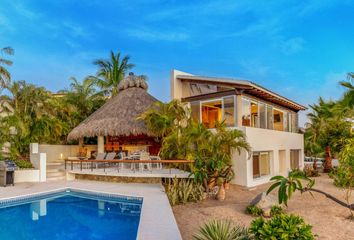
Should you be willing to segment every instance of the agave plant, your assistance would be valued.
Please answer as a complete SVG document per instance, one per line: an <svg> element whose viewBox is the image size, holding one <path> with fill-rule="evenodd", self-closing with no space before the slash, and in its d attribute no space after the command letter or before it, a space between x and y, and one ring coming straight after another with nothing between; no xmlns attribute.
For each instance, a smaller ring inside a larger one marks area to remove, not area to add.
<svg viewBox="0 0 354 240"><path fill-rule="evenodd" d="M231 220L212 220L200 228L198 233L197 234L193 236L195 240L243 240L252 239L252 237L248 232L247 228L246 228L239 226L235 226L232 222Z"/></svg>

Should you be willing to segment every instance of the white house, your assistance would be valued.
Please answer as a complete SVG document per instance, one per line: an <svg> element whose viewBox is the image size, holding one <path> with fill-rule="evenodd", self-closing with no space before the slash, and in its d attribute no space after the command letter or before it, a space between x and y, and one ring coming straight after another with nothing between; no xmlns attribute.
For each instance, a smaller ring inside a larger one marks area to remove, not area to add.
<svg viewBox="0 0 354 240"><path fill-rule="evenodd" d="M307 109L305 107L280 95L249 81L234 79L198 76L176 70L172 70L171 75L171 95L172 99L178 99L189 103L193 118L201 122L209 128L214 128L217 121L225 121L228 127L232 128L236 128L244 132L252 149L252 154L249 156L247 152L233 154L233 164L236 175L233 183L248 187L252 187L260 184L267 183L272 176L281 174L286 175L289 170L304 167L304 142L303 135L298 133L298 111Z"/></svg>

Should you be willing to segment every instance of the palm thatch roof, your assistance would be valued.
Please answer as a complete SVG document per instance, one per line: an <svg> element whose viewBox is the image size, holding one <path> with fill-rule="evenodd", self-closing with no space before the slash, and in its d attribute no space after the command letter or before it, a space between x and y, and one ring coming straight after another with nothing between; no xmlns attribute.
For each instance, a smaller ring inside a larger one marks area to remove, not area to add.
<svg viewBox="0 0 354 240"><path fill-rule="evenodd" d="M135 76L134 74L130 74L118 85L119 92L116 96L112 98L100 108L92 114L69 133L68 140L75 140L83 137L106 136L132 136L143 135L152 136L149 132L145 124L142 120L137 120L137 118L156 102L159 101L149 94L147 92L148 85L142 76Z"/></svg>

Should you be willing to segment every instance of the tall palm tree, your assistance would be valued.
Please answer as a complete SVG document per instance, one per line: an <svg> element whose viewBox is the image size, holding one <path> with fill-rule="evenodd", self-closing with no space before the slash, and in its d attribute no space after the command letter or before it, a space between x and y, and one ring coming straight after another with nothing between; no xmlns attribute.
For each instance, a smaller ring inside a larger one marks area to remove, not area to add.
<svg viewBox="0 0 354 240"><path fill-rule="evenodd" d="M86 118L92 113L100 107L104 102L103 94L97 91L95 87L96 81L92 78L86 78L81 82L72 76L70 79L71 83L70 86L70 90L64 90L60 91L68 94L64 98L65 102L75 108L75 112L74 117L76 124L77 124Z"/></svg>
<svg viewBox="0 0 354 240"><path fill-rule="evenodd" d="M5 66L11 66L13 62L4 58L3 59L0 55L0 90L5 87L10 83L11 79L11 75L7 69L6 70ZM12 55L14 54L14 50L10 47L5 47L0 50L1 55L5 55L4 54L8 55Z"/></svg>
<svg viewBox="0 0 354 240"><path fill-rule="evenodd" d="M109 59L98 59L93 62L98 68L96 76L90 76L97 84L102 90L104 94L110 97L115 96L118 92L118 85L124 78L128 70L134 67L136 65L129 63L130 57L126 55L126 56L122 57L120 52L115 53L111 50Z"/></svg>

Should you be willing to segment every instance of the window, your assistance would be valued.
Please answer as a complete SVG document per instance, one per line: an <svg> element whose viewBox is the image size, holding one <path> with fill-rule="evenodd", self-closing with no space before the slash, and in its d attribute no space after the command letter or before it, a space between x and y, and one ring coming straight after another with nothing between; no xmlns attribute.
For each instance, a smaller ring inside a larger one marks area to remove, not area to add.
<svg viewBox="0 0 354 240"><path fill-rule="evenodd" d="M266 105L262 103L260 103L259 106L259 120L260 128L262 128L266 129L267 127L267 118L266 109Z"/></svg>
<svg viewBox="0 0 354 240"><path fill-rule="evenodd" d="M246 99L242 98L242 126L251 126L251 116L250 105L250 101Z"/></svg>
<svg viewBox="0 0 354 240"><path fill-rule="evenodd" d="M282 111L275 109L273 109L273 122L274 130L283 131L284 131L284 113Z"/></svg>
<svg viewBox="0 0 354 240"><path fill-rule="evenodd" d="M271 106L267 106L267 128L269 129L273 129L273 111Z"/></svg>
<svg viewBox="0 0 354 240"><path fill-rule="evenodd" d="M213 100L215 101L202 102L201 104L202 118L201 118L203 125L204 125L208 128L215 128L217 122L221 122L222 120L222 100Z"/></svg>
<svg viewBox="0 0 354 240"><path fill-rule="evenodd" d="M290 165L292 170L299 169L300 165L299 166L300 160L300 150L290 150Z"/></svg>
<svg viewBox="0 0 354 240"><path fill-rule="evenodd" d="M292 114L291 120L292 132L297 132L298 124L298 122L297 113L292 113L291 116Z"/></svg>
<svg viewBox="0 0 354 240"><path fill-rule="evenodd" d="M191 117L194 121L199 122L200 122L200 102L192 102L190 103L191 109Z"/></svg>
<svg viewBox="0 0 354 240"><path fill-rule="evenodd" d="M271 156L270 152L253 152L253 157L252 155L253 161L253 178L258 178L264 176L270 175L270 160Z"/></svg>
<svg viewBox="0 0 354 240"><path fill-rule="evenodd" d="M225 97L223 98L224 104L224 111L223 118L225 122L226 126L231 127L231 126L235 126L235 111L234 96L228 96L230 97Z"/></svg>
<svg viewBox="0 0 354 240"><path fill-rule="evenodd" d="M251 127L259 127L258 118L258 104L254 102L251 102Z"/></svg>

